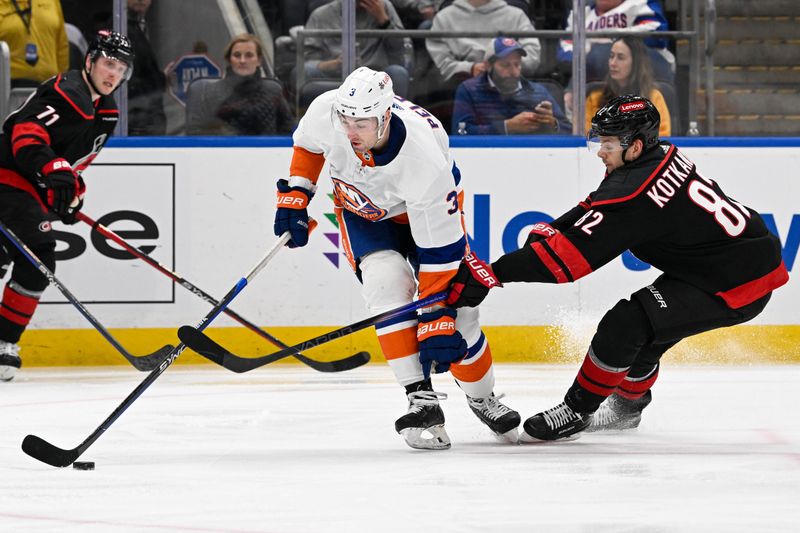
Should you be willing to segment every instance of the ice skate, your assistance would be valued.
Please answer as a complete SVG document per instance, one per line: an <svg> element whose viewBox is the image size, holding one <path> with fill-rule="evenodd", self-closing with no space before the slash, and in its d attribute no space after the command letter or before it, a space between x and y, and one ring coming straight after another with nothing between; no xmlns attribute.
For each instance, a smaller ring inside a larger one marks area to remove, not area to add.
<svg viewBox="0 0 800 533"><path fill-rule="evenodd" d="M17 344L3 341L0 341L0 381L11 381L14 377L17 371L21 366L21 359L19 355L20 348Z"/></svg>
<svg viewBox="0 0 800 533"><path fill-rule="evenodd" d="M578 434L590 424L591 414L582 414L574 411L563 402L561 404L533 416L526 420L523 426L524 431L520 437L520 442L532 443L565 439L572 440L578 438Z"/></svg>
<svg viewBox="0 0 800 533"><path fill-rule="evenodd" d="M608 397L601 405L592 417L590 425L584 431L591 432L614 430L622 430L633 429L638 427L642 417L642 411L652 400L652 392L648 390L643 396L635 400L630 400L615 394Z"/></svg>
<svg viewBox="0 0 800 533"><path fill-rule="evenodd" d="M439 400L447 399L447 394L428 390L419 390L408 393L409 405L407 413L399 418L395 423L396 431L401 434L409 446L416 449L425 449L438 450L450 448L451 442L444 428L444 414L439 404Z"/></svg>
<svg viewBox="0 0 800 533"><path fill-rule="evenodd" d="M491 395L485 398L477 398L467 397L469 406L472 411L497 437L500 441L517 444L519 437L517 428L521 420L519 413L511 409L499 401L504 395L495 396L493 392Z"/></svg>

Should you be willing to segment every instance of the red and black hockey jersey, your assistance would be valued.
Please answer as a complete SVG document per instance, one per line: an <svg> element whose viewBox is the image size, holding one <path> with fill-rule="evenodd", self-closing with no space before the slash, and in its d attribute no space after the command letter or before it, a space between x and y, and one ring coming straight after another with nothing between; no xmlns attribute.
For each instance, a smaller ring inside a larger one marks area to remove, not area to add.
<svg viewBox="0 0 800 533"><path fill-rule="evenodd" d="M36 177L47 174L55 169L63 169L67 163L77 175L86 168L98 154L115 128L119 118L119 113L113 96L103 96L92 102L90 90L77 69L56 76L41 84L34 93L20 108L9 115L3 125L3 132L0 138L0 183L28 191L41 200L42 189L36 185Z"/></svg>
<svg viewBox="0 0 800 533"><path fill-rule="evenodd" d="M739 308L760 298L788 281L788 273L782 260L780 241L770 233L758 213L727 196L716 182L698 172L695 165L672 144L663 141L659 146L606 175L599 188L584 201L552 223L558 233L500 258L492 265L500 281L570 282L578 279L601 267L627 250L667 274L720 297L732 308Z"/></svg>

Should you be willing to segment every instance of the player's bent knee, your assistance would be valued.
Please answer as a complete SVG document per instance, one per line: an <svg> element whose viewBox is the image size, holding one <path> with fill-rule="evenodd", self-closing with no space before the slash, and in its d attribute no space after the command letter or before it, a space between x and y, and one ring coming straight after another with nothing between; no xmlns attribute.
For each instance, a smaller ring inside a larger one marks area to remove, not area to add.
<svg viewBox="0 0 800 533"><path fill-rule="evenodd" d="M33 292L40 292L45 290L49 284L47 277L43 274L30 262L21 257L15 263L13 269L11 279L26 290ZM51 272L55 272L55 243L32 247L32 251Z"/></svg>
<svg viewBox="0 0 800 533"><path fill-rule="evenodd" d="M404 257L398 252L391 250L384 250L368 254L362 259L359 266L362 274L362 294L371 313L379 313L412 302L416 289L416 281L410 266Z"/></svg>
<svg viewBox="0 0 800 533"><path fill-rule="evenodd" d="M596 356L604 363L614 367L626 367L630 365L643 346L647 344L652 337L652 327L643 308L635 299L620 301L602 317L592 341L592 348Z"/></svg>

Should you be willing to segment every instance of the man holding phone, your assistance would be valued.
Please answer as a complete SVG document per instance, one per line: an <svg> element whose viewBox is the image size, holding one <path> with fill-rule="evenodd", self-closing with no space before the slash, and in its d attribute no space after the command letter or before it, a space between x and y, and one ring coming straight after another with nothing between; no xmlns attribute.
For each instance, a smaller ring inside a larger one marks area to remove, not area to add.
<svg viewBox="0 0 800 533"><path fill-rule="evenodd" d="M521 74L522 58L527 53L514 38L498 37L492 40L486 51L485 60L487 67L486 71L460 84L456 91L453 118L453 130L465 134L499 135L512 134L558 134L569 135L572 128L561 107L543 85L524 79Z"/></svg>

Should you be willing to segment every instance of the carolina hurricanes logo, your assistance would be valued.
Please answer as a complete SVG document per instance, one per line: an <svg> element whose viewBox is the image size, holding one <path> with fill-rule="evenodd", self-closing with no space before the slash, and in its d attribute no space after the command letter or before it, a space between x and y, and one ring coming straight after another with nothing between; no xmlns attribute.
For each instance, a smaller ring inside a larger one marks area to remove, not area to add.
<svg viewBox="0 0 800 533"><path fill-rule="evenodd" d="M355 187L335 178L332 178L335 196L339 204L346 209L363 218L373 221L380 220L386 216L387 211L377 206L363 193Z"/></svg>
<svg viewBox="0 0 800 533"><path fill-rule="evenodd" d="M48 221L44 221L39 224L38 228L40 232L47 232L51 231L52 227L50 222Z"/></svg>

